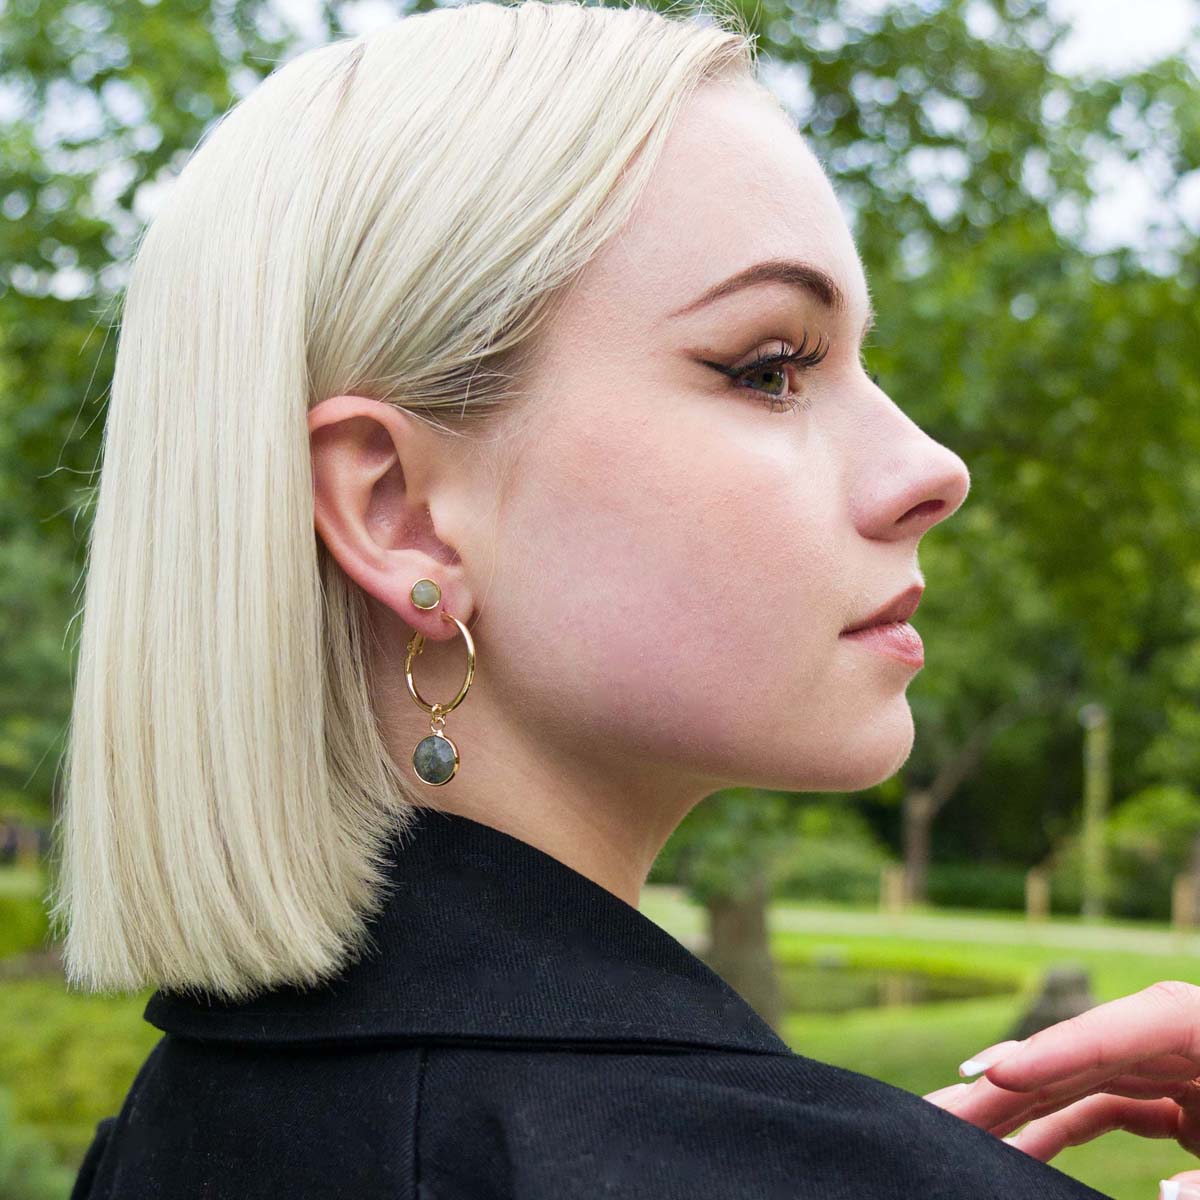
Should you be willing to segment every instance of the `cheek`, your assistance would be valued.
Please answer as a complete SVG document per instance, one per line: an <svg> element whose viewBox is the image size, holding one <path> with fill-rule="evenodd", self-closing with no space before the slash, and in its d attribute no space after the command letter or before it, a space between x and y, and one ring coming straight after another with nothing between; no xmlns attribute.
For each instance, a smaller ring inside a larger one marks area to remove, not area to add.
<svg viewBox="0 0 1200 1200"><path fill-rule="evenodd" d="M549 428L524 453L502 523L496 586L505 590L499 606L512 617L500 635L515 657L513 683L529 688L533 660L544 663L543 699L566 719L611 720L610 733L629 743L632 725L645 731L648 744L665 736L708 746L767 706L804 702L825 676L836 645L839 529L833 470L812 442L804 446L795 427L772 429L765 421L792 421L791 415L733 413L728 421L689 420L644 401L638 412L609 417L590 428Z"/></svg>

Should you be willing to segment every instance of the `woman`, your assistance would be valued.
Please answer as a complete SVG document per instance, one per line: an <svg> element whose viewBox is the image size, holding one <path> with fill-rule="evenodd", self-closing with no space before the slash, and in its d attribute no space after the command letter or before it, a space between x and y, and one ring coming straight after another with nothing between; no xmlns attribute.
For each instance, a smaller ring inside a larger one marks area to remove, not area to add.
<svg viewBox="0 0 1200 1200"><path fill-rule="evenodd" d="M293 58L208 132L144 237L126 296L91 549L55 904L70 982L91 989L157 988L145 1016L165 1033L89 1149L74 1196L620 1197L1096 1197L1102 1195L934 1102L795 1053L720 978L635 908L653 859L686 812L726 785L857 790L888 777L908 756L914 731L904 690L920 665L918 541L966 497L966 467L903 414L863 371L860 346L871 319L866 280L828 180L778 103L757 82L745 32L640 10L532 3L439 9Z"/></svg>

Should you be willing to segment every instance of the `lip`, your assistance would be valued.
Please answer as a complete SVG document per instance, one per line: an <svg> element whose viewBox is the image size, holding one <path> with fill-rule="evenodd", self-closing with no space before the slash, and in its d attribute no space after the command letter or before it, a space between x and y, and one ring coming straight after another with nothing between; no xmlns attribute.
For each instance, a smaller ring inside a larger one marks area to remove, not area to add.
<svg viewBox="0 0 1200 1200"><path fill-rule="evenodd" d="M899 593L869 616L841 631L842 636L860 632L869 628L886 624L907 622L916 610L924 590L924 584L918 583L912 585Z"/></svg>
<svg viewBox="0 0 1200 1200"><path fill-rule="evenodd" d="M868 626L839 635L845 640L858 642L867 648L894 659L910 667L921 668L924 664L924 652L923 643L917 630L908 622L898 621Z"/></svg>

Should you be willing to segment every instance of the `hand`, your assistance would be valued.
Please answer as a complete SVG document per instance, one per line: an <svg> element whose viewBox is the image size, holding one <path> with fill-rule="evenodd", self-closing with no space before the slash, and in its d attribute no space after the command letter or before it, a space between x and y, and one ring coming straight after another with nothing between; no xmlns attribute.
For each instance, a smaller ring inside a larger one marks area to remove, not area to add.
<svg viewBox="0 0 1200 1200"><path fill-rule="evenodd" d="M1100 1005L1018 1041L1003 1041L980 1052L960 1067L960 1074L986 1073L972 1083L952 1085L922 1097L1002 1138L1029 1122L1009 1143L1041 1161L1048 1161L1066 1147L1083 1143L1111 1130L1122 1129L1145 1137L1174 1138L1184 1148L1200 1156L1200 987L1175 980L1155 983L1139 992ZM1200 1187L1200 1169L1172 1176L1171 1183ZM1164 1188L1163 1197L1189 1196L1178 1188Z"/></svg>

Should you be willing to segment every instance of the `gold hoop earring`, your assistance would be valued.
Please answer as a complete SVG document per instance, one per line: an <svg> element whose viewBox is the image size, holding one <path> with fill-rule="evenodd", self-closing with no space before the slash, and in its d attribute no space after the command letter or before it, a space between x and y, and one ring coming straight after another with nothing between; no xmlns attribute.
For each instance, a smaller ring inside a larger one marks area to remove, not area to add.
<svg viewBox="0 0 1200 1200"><path fill-rule="evenodd" d="M408 644L405 662L405 675L409 693L417 704L431 715L431 734L421 739L414 749L412 757L413 769L422 781L435 786L445 785L456 774L460 760L457 745L442 732L447 714L458 706L465 697L473 679L476 658L474 643L467 626L443 609L442 617L453 622L465 640L468 659L466 677L457 695L447 704L428 704L418 693L412 675L412 661L421 653L425 640L421 632L415 632ZM415 582L409 594L415 607L424 611L435 609L441 600L441 590L435 581L425 578Z"/></svg>

